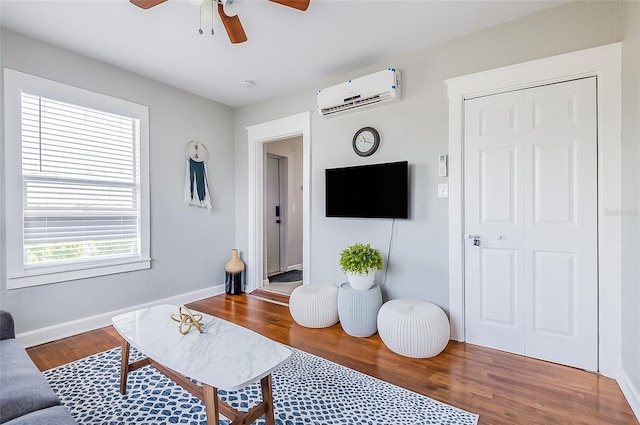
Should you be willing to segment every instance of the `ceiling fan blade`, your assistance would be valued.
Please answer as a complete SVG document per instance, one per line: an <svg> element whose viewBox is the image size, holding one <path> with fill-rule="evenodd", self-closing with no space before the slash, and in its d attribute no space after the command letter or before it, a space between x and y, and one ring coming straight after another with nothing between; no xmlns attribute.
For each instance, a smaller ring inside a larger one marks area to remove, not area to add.
<svg viewBox="0 0 640 425"><path fill-rule="evenodd" d="M303 11L306 11L309 6L310 0L270 0L272 1L279 4Z"/></svg>
<svg viewBox="0 0 640 425"><path fill-rule="evenodd" d="M238 16L232 16L234 17L227 16L224 12L222 4L218 4L218 11L226 31L229 37L230 41L234 44L241 43L247 41L247 37Z"/></svg>
<svg viewBox="0 0 640 425"><path fill-rule="evenodd" d="M130 0L131 3L143 9L148 9L162 3L167 0Z"/></svg>

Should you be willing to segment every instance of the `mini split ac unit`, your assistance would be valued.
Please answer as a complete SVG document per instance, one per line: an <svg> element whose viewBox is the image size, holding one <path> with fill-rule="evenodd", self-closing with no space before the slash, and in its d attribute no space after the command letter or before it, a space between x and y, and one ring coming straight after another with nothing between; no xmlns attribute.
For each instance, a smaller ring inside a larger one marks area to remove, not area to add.
<svg viewBox="0 0 640 425"><path fill-rule="evenodd" d="M348 112L392 102L400 100L400 72L394 68L388 68L388 69L342 83L317 91L317 106L320 116L331 117Z"/></svg>

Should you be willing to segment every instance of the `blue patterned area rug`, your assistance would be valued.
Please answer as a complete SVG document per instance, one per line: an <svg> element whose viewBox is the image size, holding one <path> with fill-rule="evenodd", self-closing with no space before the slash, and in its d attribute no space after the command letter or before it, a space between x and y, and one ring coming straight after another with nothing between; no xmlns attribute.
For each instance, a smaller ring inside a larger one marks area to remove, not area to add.
<svg viewBox="0 0 640 425"><path fill-rule="evenodd" d="M275 418L278 425L302 425L363 424L380 425L421 424L476 425L478 416L377 379L294 348L294 355L272 374ZM119 393L120 347L44 372L45 377L68 410L79 424L142 424L149 425L172 424L207 425L203 403L152 367L147 366L129 374L127 395ZM219 391L220 398L242 412L262 401L259 383L238 391ZM132 348L132 361L141 355ZM264 421L260 418L255 424L263 425ZM222 419L221 424L227 425L230 421Z"/></svg>

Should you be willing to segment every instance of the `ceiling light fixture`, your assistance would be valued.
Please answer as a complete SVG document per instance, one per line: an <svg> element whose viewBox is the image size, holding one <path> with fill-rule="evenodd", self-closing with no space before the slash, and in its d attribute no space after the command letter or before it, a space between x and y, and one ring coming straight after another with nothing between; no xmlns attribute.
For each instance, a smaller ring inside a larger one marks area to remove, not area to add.
<svg viewBox="0 0 640 425"><path fill-rule="evenodd" d="M243 80L239 83L241 87L248 88L249 88L253 86L254 84L254 82L249 80Z"/></svg>
<svg viewBox="0 0 640 425"><path fill-rule="evenodd" d="M211 35L215 35L213 24L214 24L214 11L218 4L222 6L225 15L229 17L236 17L240 11L241 12L244 6L244 0L189 0L190 3L199 7L200 11L200 26L197 32L201 35L205 34L202 28L203 19L209 20L208 12L210 12L211 30Z"/></svg>
<svg viewBox="0 0 640 425"><path fill-rule="evenodd" d="M244 0L219 0L223 5L223 9L225 14L230 17L238 16L238 13L242 11L244 4Z"/></svg>

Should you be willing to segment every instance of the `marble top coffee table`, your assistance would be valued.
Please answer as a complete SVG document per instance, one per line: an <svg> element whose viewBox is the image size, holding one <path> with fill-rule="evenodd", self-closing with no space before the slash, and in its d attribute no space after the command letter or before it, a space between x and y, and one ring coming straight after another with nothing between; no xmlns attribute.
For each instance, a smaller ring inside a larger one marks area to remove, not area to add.
<svg viewBox="0 0 640 425"><path fill-rule="evenodd" d="M113 326L123 338L121 369L121 393L126 394L127 373L150 364L204 402L208 423L218 425L220 413L231 420L231 424L250 424L264 413L266 424L275 425L271 385L271 372L291 356L292 351L285 346L247 329L216 317L191 311L202 315L203 333L194 328L184 336L179 332L178 323L170 318L179 312L179 307L170 305L160 305L112 317ZM232 390L239 389L257 381L261 382L263 402L244 414L218 399L217 389ZM129 364L130 344L142 352L146 358ZM202 386L194 384L189 378L202 382Z"/></svg>

